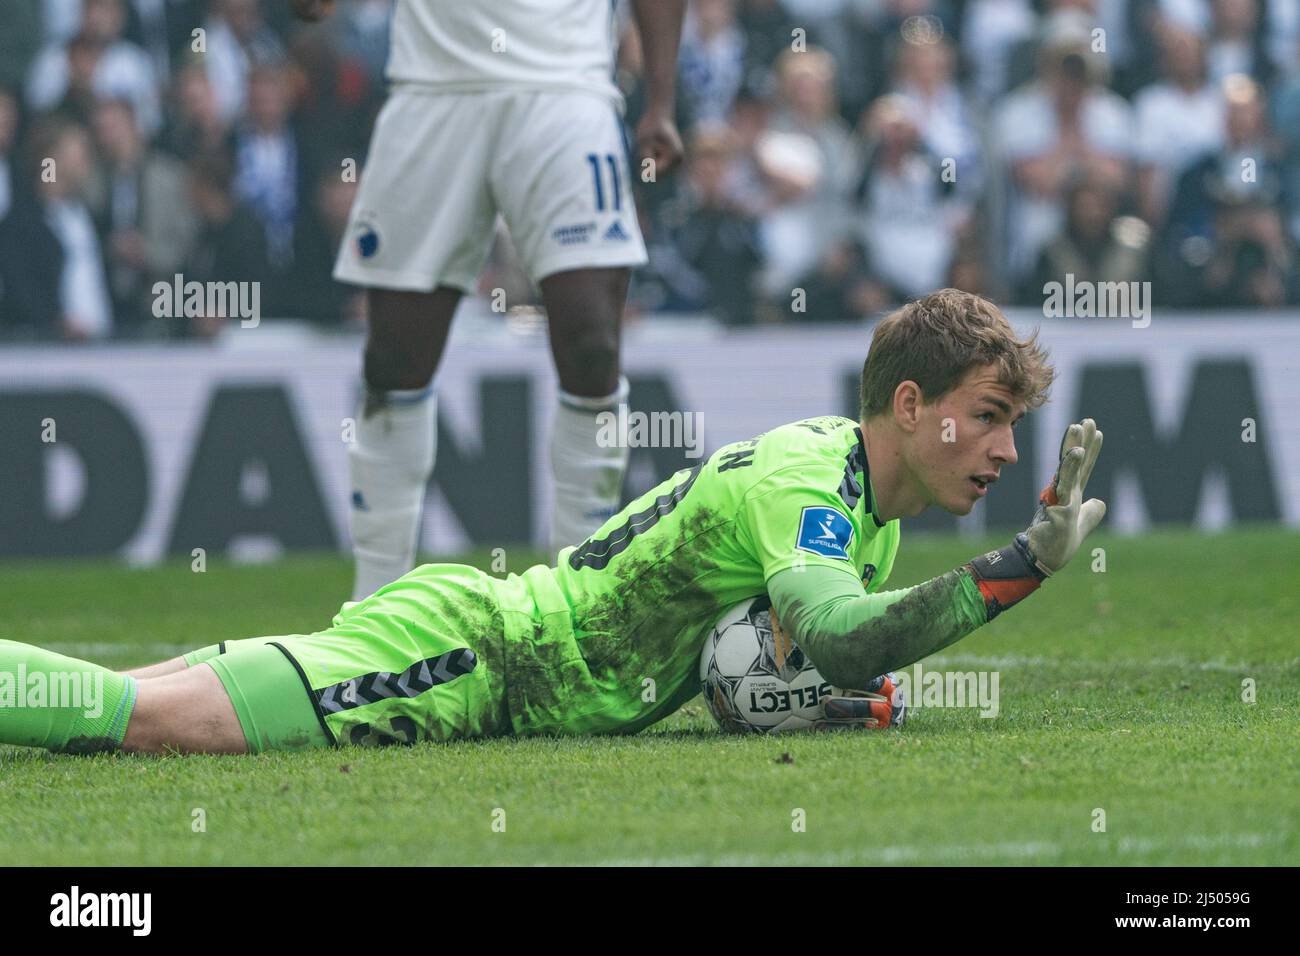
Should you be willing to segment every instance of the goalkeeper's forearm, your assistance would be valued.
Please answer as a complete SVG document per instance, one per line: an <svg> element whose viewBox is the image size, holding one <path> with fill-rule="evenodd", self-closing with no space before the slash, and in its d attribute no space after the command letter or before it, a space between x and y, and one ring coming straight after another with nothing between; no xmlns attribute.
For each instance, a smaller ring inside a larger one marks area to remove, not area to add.
<svg viewBox="0 0 1300 956"><path fill-rule="evenodd" d="M1044 578L1032 565L1018 542L999 551L987 553L946 574L911 588L865 595L856 576L819 565L779 572L768 581L768 591L781 627L807 655L824 679L841 688L860 688L876 676L906 666L965 637L1005 609L1032 593Z"/></svg>

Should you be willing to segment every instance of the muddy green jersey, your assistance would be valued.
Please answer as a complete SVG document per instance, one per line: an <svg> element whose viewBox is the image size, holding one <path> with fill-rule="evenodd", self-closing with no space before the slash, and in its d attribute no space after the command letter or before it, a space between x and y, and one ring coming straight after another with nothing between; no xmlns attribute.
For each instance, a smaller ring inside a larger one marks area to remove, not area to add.
<svg viewBox="0 0 1300 956"><path fill-rule="evenodd" d="M871 592L881 587L891 571L899 540L899 521L882 522L875 516L866 454L856 422L829 415L785 425L752 439L723 446L700 465L680 471L633 501L584 542L561 552L556 568L538 567L493 583L505 617L505 682L511 723L516 733L584 733L633 732L670 714L698 692L698 658L711 624L736 603L765 593L767 579L783 569L821 565L852 576Z"/></svg>

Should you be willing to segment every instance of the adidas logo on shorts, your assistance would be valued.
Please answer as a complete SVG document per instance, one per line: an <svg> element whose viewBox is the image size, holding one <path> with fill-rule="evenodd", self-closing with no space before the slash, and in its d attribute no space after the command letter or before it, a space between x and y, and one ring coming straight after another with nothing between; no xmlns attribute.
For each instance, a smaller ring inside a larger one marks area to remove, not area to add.
<svg viewBox="0 0 1300 956"><path fill-rule="evenodd" d="M608 241L628 241L630 237L623 228L620 220L616 220L605 232L603 236L603 240Z"/></svg>

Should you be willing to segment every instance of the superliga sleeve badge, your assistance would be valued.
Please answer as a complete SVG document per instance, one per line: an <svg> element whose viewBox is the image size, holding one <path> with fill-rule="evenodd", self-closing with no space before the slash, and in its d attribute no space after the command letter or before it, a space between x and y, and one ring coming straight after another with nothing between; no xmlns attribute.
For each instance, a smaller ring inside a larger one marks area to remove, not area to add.
<svg viewBox="0 0 1300 956"><path fill-rule="evenodd" d="M807 506L802 509L797 538L796 549L836 559L848 560L854 532L852 524L844 514L834 508L825 506Z"/></svg>

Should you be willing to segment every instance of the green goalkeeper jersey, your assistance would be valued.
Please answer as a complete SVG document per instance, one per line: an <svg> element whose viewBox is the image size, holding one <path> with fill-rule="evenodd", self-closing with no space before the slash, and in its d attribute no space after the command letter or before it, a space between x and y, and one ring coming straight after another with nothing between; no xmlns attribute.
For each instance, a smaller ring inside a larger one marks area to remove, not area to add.
<svg viewBox="0 0 1300 956"><path fill-rule="evenodd" d="M702 464L680 471L630 503L587 540L560 553L556 568L540 566L492 582L505 619L504 679L514 733L632 733L672 713L698 692L698 656L712 623L734 604L765 593L767 580L782 570L818 565L850 576L868 591L878 590L890 574L899 542L899 521L882 522L875 513L866 454L858 424L846 418L826 416L793 423L719 449Z"/></svg>

